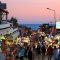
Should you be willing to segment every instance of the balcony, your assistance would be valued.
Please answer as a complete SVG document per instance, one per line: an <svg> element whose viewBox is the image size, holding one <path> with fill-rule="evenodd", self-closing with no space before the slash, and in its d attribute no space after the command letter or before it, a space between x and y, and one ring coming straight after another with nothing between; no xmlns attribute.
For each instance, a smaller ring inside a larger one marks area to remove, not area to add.
<svg viewBox="0 0 60 60"><path fill-rule="evenodd" d="M0 20L0 29L4 29L5 28L10 27L11 23L7 22L9 21L4 20Z"/></svg>

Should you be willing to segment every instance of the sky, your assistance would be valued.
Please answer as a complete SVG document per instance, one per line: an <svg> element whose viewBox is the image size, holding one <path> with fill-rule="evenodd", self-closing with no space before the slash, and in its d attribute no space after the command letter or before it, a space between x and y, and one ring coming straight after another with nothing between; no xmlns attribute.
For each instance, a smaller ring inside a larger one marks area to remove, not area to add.
<svg viewBox="0 0 60 60"><path fill-rule="evenodd" d="M19 23L22 24L37 24L46 23L50 23L52 21L53 24L55 22L54 17L54 11L52 11L45 8L49 8L52 9L56 11L56 20L60 20L60 0L0 0L2 3L6 3L7 5L7 9L9 13L8 19L10 19L12 16L17 18Z"/></svg>

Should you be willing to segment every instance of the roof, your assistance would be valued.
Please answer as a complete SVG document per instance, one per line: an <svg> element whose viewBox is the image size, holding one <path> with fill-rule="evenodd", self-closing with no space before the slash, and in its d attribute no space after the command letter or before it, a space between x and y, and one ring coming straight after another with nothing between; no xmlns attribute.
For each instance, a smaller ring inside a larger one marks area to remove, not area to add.
<svg viewBox="0 0 60 60"><path fill-rule="evenodd" d="M0 8L0 12L4 12L8 14L9 12Z"/></svg>

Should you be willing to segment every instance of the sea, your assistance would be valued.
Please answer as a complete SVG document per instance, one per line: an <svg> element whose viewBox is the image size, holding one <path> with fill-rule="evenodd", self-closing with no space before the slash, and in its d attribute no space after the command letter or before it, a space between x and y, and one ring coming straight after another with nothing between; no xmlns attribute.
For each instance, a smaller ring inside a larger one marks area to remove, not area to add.
<svg viewBox="0 0 60 60"><path fill-rule="evenodd" d="M29 27L34 30L37 30L41 24L21 24L24 26Z"/></svg>
<svg viewBox="0 0 60 60"><path fill-rule="evenodd" d="M20 24L27 27L29 27L34 30L37 30L39 27L40 26L43 24ZM54 24L51 25L54 26Z"/></svg>

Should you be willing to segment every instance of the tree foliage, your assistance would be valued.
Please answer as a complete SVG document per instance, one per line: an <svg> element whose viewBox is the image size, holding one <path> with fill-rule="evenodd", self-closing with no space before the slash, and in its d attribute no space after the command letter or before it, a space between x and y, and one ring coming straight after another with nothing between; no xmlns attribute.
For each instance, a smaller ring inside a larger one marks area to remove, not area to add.
<svg viewBox="0 0 60 60"><path fill-rule="evenodd" d="M2 20L2 17L3 13L1 11L0 13L0 20Z"/></svg>
<svg viewBox="0 0 60 60"><path fill-rule="evenodd" d="M18 26L17 19L12 17L10 21L13 25L14 26Z"/></svg>

